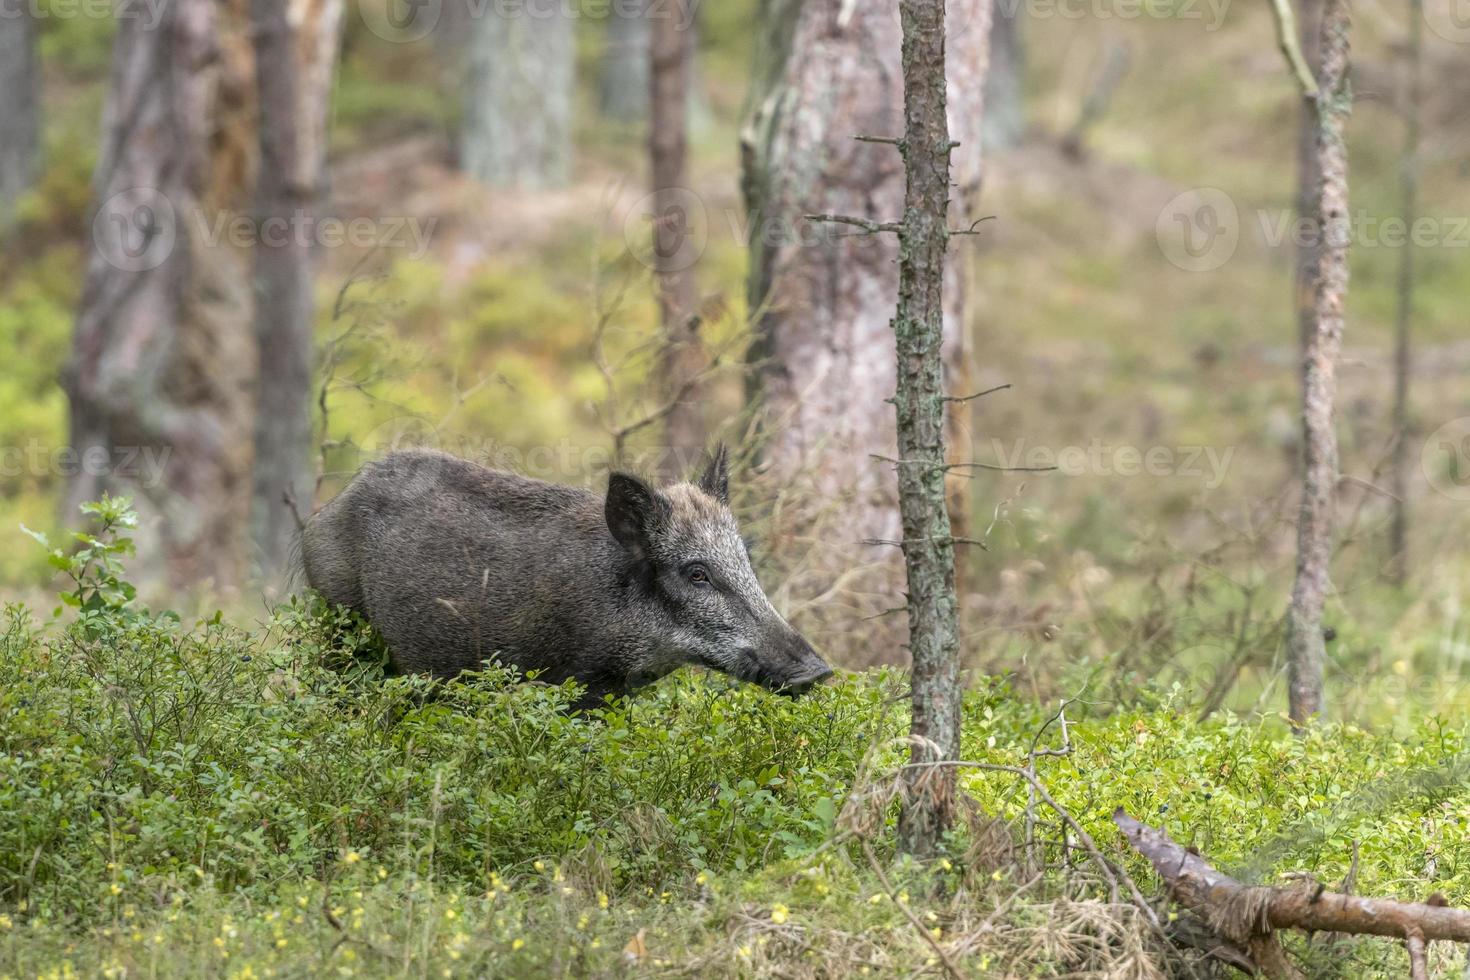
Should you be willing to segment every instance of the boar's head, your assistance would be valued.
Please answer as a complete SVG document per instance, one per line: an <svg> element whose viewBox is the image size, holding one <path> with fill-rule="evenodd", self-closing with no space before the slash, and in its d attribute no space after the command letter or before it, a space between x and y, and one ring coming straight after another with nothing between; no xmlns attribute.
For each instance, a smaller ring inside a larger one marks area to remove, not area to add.
<svg viewBox="0 0 1470 980"><path fill-rule="evenodd" d="M698 664L794 697L832 675L831 669L796 630L774 609L752 570L749 552L728 505L728 456L722 446L697 481L656 489L636 477L615 472L610 479L605 508L608 528L625 553L637 586L634 601L648 604L636 618L661 634L659 650L670 662Z"/></svg>

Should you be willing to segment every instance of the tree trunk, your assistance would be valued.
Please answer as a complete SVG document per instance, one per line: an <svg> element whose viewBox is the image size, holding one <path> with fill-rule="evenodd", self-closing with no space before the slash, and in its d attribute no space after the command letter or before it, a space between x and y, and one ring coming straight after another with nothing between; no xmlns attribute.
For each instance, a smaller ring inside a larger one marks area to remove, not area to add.
<svg viewBox="0 0 1470 980"><path fill-rule="evenodd" d="M988 71L985 80L983 135L985 152L1003 151L1014 147L1021 142L1025 129L1024 95L1025 57L1020 23L1024 7L1017 3L1001 3L994 7L990 34Z"/></svg>
<svg viewBox="0 0 1470 980"><path fill-rule="evenodd" d="M653 196L653 252L658 284L663 343L660 368L661 396L672 407L665 419L665 472L670 477L682 477L703 452L705 436L698 381L704 365L696 306L696 284L689 243L686 192L686 138L693 31L682 17L674 17L676 2L652 18L649 143Z"/></svg>
<svg viewBox="0 0 1470 980"><path fill-rule="evenodd" d="M896 381L890 323L897 283L898 246L891 236L855 234L851 227L806 222L804 215L835 213L893 222L903 214L904 188L902 164L893 146L855 140L855 136L896 137L902 132L901 40L896 0L857 5L838 0L765 0L750 112L742 136L743 187L748 214L751 263L748 296L754 320L753 394L763 408L762 465L793 498L841 509L837 526L802 544L804 567L814 568L812 590L822 591L857 562L886 559L889 553L861 547L865 539L896 540L901 524L890 470L869 457L896 454L894 416L875 393L893 391ZM989 0L953 0L948 4L950 129L959 145L952 158L956 184L950 224L968 228L973 194L979 186L983 79L990 10ZM945 355L951 376L961 363L965 292L960 268L951 264L945 280ZM849 611L854 618L873 612L874 601L859 596ZM834 644L853 631L839 627L831 631Z"/></svg>
<svg viewBox="0 0 1470 980"><path fill-rule="evenodd" d="M8 14L0 15L0 90L7 94L0 102L0 236L7 234L14 220L16 206L21 196L29 190L35 177L40 146L39 103L39 61L37 57L35 23L28 5L22 4Z"/></svg>
<svg viewBox="0 0 1470 980"><path fill-rule="evenodd" d="M1294 723L1301 724L1324 711L1323 684L1325 649L1321 620L1330 580L1338 459L1334 417L1337 359L1340 351L1349 274L1348 250L1351 231L1348 207L1348 163L1344 129L1352 105L1349 84L1349 0L1325 0L1321 28L1321 66L1318 74L1316 159L1321 175L1317 197L1322 234L1313 293L1312 319L1306 335L1303 362L1303 492L1298 527L1298 560L1287 623L1289 716Z"/></svg>
<svg viewBox="0 0 1470 980"><path fill-rule="evenodd" d="M216 21L231 11L213 0L168 0L155 27L138 18L119 19L94 188L96 203L88 264L66 383L71 405L71 444L84 463L68 488L66 520L75 521L77 505L106 491L134 494L156 528L156 550L149 534L140 535L145 555L166 562L167 579L177 588L209 583L226 590L236 583L248 500L252 350L249 340L247 279L238 255L213 241L215 200L238 183L240 167L221 156L236 147L230 127L220 119L219 103L227 95L237 98Z"/></svg>
<svg viewBox="0 0 1470 980"><path fill-rule="evenodd" d="M1407 82L1404 99L1405 139L1400 171L1402 219L1410 232L1400 251L1397 288L1393 420L1393 505L1390 535L1390 577L1397 585L1403 585L1408 576L1408 506L1410 458L1409 387L1411 361L1410 334L1413 311L1414 264L1414 238L1412 230L1417 217L1417 206L1420 111L1422 99L1422 0L1410 0L1409 37L1405 55Z"/></svg>
<svg viewBox="0 0 1470 980"><path fill-rule="evenodd" d="M905 129L901 150L906 178L904 210L899 237L899 292L893 325L896 341L897 382L895 399L898 451L897 469L912 663L912 763L923 764L959 758L961 688L959 682L954 546L946 501L945 398L943 359L945 256L947 246L951 142L946 111L945 3L932 0L900 0ZM899 822L899 847L908 853L930 854L951 820L955 775L952 767L907 770L905 804Z"/></svg>
<svg viewBox="0 0 1470 980"><path fill-rule="evenodd" d="M1298 170L1296 210L1308 230L1297 245L1294 289L1295 307L1299 331L1299 349L1304 356L1315 320L1314 301L1317 262L1322 232L1318 207L1318 198L1321 176L1317 160L1317 134L1318 116L1314 100L1304 93L1298 112L1297 155ZM1300 21L1300 47L1306 66L1313 76L1320 75L1320 36L1323 0L1301 0L1299 5Z"/></svg>
<svg viewBox="0 0 1470 980"><path fill-rule="evenodd" d="M259 233L255 258L255 333L258 363L251 522L252 540L263 580L274 583L286 570L299 521L311 515L315 485L312 461L313 259L311 227L317 217L324 181L328 109L342 13L342 0L315 0L289 17L288 0L251 0L259 108L260 163L255 204Z"/></svg>
<svg viewBox="0 0 1470 980"><path fill-rule="evenodd" d="M574 86L575 51L573 31L575 19L564 6L553 4L487 6L482 15L471 19L460 154L461 169L489 186L532 189L562 186L570 176L571 121Z"/></svg>
<svg viewBox="0 0 1470 980"><path fill-rule="evenodd" d="M599 82L599 105L604 116L620 123L636 123L648 117L650 104L650 19L646 14L647 0L611 4L604 36L604 49ZM660 8L665 13L669 8L665 5Z"/></svg>

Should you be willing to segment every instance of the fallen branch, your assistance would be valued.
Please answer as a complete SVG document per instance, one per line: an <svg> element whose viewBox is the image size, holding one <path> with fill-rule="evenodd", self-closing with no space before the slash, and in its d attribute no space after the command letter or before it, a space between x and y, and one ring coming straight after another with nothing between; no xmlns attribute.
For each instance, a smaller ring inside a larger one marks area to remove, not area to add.
<svg viewBox="0 0 1470 980"><path fill-rule="evenodd" d="M1128 843L1151 862L1174 900L1197 914L1223 939L1245 946L1265 976L1296 978L1302 975L1287 959L1275 936L1275 930L1291 928L1304 930L1381 936L1405 940L1415 970L1424 970L1425 945L1434 939L1470 943L1470 911L1441 905L1359 897L1325 890L1323 885L1300 884L1287 887L1248 886L1213 868L1199 855L1173 841L1165 832L1143 825L1120 808L1112 816Z"/></svg>

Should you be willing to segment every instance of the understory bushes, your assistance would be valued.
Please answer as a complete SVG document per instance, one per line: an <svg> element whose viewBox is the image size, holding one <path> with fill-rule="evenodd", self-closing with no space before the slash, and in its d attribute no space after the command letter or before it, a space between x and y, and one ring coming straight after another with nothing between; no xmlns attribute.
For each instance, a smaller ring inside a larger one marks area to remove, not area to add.
<svg viewBox="0 0 1470 980"><path fill-rule="evenodd" d="M947 969L977 976L1088 973L1149 977L1182 968L1125 896L1111 895L1087 851L1015 773L966 770L969 818L927 869L893 858L891 778L906 753L907 691L898 671L854 673L795 702L692 669L588 715L566 711L575 689L528 683L496 668L450 685L384 675L382 648L360 622L298 599L247 630L217 617L193 624L138 608L124 576L126 509L106 501L96 513L108 531L51 556L70 582L62 600L79 612L43 627L29 609L9 607L0 630L0 976L218 976L604 974L640 972L826 976ZM1277 718L1222 716L1203 725L1181 692L1161 692L1148 710L1110 711L1082 693L1060 713L1016 695L1003 679L974 678L964 707L967 760L1030 767L1109 860L1154 894L1154 878L1114 833L1109 816L1120 805L1247 881L1274 882L1286 871L1337 885L1351 873L1359 892L1470 903L1470 797L1463 725L1429 719L1405 739L1339 724L1295 738ZM1402 951L1372 940L1296 950L1325 977L1402 973Z"/></svg>

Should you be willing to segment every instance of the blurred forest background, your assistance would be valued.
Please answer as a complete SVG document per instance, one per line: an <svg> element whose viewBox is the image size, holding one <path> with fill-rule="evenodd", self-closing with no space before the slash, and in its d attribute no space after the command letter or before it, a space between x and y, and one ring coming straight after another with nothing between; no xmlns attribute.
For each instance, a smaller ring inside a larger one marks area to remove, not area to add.
<svg viewBox="0 0 1470 980"><path fill-rule="evenodd" d="M747 209L765 174L758 126L786 43L809 42L779 0L699 3L679 31L693 47L681 98L651 107L647 72L658 19L623 16L627 3L487 5L379 0L278 5L293 27L287 49L266 29L273 4L219 3L196 51L180 41L168 82L113 52L117 31L143 30L161 8L138 1L124 18L64 0L38 0L29 18L0 17L5 248L0 256L0 593L27 598L47 588L52 570L22 531L77 523L76 504L107 488L133 493L143 514L140 576L181 608L223 602L251 611L280 593L279 565L247 529L254 394L269 417L283 368L255 361L252 293L284 312L306 301L313 324L312 432L280 436L310 443L318 505L365 461L394 445L427 444L548 479L598 485L613 461L670 474L697 461L660 452L681 418L686 451L723 438L739 450L738 502L772 598L825 651L846 667L902 661L883 573L898 563L866 516L872 489L832 494L823 470L892 478L843 434L891 411L881 378L799 388L807 362L836 345L842 302L812 304L802 326L813 347L772 349L770 310L756 306L767 215ZM1301 99L1278 51L1267 3L1031 1L996 6L978 173L977 235L950 244L968 298L953 382L973 392L1010 384L955 411L956 457L1023 471L976 470L953 491L968 534L987 546L961 552L965 662L1045 698L1089 684L1124 704L1180 686L1204 709L1281 710L1281 615L1293 571L1300 432L1293 237ZM1417 183L1427 237L1414 249L1406 587L1391 572L1394 331L1405 237L1384 223L1402 216L1410 8L1366 0L1354 11L1351 289L1341 370L1339 536L1329 608L1328 698L1335 716L1394 726L1470 705L1466 474L1470 357L1465 310L1470 271L1470 34L1450 0L1425 0ZM214 457L209 467L138 490L154 458L111 458L96 481L67 449L88 435L67 401L98 320L137 301L107 256L113 224L147 244L158 202L138 199L114 150L125 112L166 112L171 99L202 114L197 145L152 148L194 202L170 219L189 229L190 320L173 339L167 380L138 367L132 409ZM251 290L252 233L231 221L317 197L312 277L296 294ZM650 117L672 106L688 123L678 262L650 248ZM298 99L320 95L325 145L291 145L262 167L260 127L275 89L253 66L296 46ZM669 412L663 303L673 276L695 361ZM859 108L895 52L814 89L837 119L874 121ZM864 145L837 209L889 221L863 176L887 148ZM815 234L837 284L858 241L835 243L787 214L777 233ZM893 295L858 303L886 326ZM190 67L205 78L194 100L179 95Z"/></svg>

